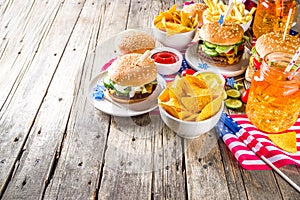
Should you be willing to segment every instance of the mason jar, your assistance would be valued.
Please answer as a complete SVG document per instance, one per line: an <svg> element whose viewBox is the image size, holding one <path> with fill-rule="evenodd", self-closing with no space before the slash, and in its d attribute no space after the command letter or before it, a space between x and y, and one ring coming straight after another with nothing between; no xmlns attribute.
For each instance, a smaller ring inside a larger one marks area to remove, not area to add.
<svg viewBox="0 0 300 200"><path fill-rule="evenodd" d="M246 108L246 113L252 124L256 126L260 130L269 133L276 133L284 131L291 127L295 123L298 118L300 110L300 73L298 68L300 63L299 58L297 61L289 72L284 71L294 55L281 52L274 52L266 55L263 60L261 69L256 72L252 78L249 96Z"/></svg>

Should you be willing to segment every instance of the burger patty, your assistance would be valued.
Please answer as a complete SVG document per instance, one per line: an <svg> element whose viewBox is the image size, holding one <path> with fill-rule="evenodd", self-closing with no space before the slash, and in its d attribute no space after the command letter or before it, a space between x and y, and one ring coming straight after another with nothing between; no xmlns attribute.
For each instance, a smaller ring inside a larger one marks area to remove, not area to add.
<svg viewBox="0 0 300 200"><path fill-rule="evenodd" d="M218 66L227 65L228 65L228 58L225 56L220 55L214 56L210 56L206 54L206 53L202 51L202 49L200 45L203 44L203 40L202 43L200 39L198 47L198 51L200 58L204 59L204 60L214 64ZM239 52L238 50L236 57L237 57L239 61L244 52L244 50L240 50ZM232 63L235 64L237 63Z"/></svg>
<svg viewBox="0 0 300 200"><path fill-rule="evenodd" d="M157 86L157 84L152 84L152 89L151 93L146 93L136 92L134 96L130 98L129 96L125 95L119 95L115 92L110 95L112 95L117 98L125 100L132 100L145 98L151 95L156 88Z"/></svg>

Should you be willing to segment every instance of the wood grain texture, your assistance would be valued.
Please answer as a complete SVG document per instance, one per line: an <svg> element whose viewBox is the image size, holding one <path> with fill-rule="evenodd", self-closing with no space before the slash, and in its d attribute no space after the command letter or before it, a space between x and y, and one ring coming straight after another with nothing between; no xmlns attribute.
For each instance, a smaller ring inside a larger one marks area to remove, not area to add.
<svg viewBox="0 0 300 200"><path fill-rule="evenodd" d="M186 166L188 197L191 199L229 199L230 197L226 180L226 176L222 162L217 142L218 137L214 131L211 131L191 141L186 141L185 144L187 149L186 154Z"/></svg>
<svg viewBox="0 0 300 200"><path fill-rule="evenodd" d="M115 1L101 0L54 0L48 1L26 0L0 0L0 199L141 199L299 199L299 194L279 176L272 171L248 171L243 169L219 136L213 130L193 140L184 139L178 136L163 123L157 110L136 117L114 117L97 110L87 99L87 88L91 80L100 73L104 64L118 56L114 40L118 33L129 28L142 29L152 34L151 23L155 16L168 9L176 2L179 9L185 1L151 0L119 0ZM286 166L281 169L299 185L299 166ZM245 107L237 111L224 110L229 113L245 113ZM250 87L249 83L242 80L245 88Z"/></svg>
<svg viewBox="0 0 300 200"><path fill-rule="evenodd" d="M73 14L81 15L83 4L71 2L65 2L57 16L49 32L50 33L43 44L44 54L38 54L36 58L32 63L32 67L27 72L29 76L25 76L22 82L18 88L22 92L17 93L12 104L13 106L15 101L23 99L30 104L21 109L23 120L19 119L17 123L34 123L31 128L29 124L23 130L29 132L29 136L23 149L22 156L20 160L20 168L16 169L5 193L4 198L12 199L19 198L27 199L32 196L42 196L47 175L50 170L56 155L60 148L68 120L70 110L73 100L74 89L79 82L75 81L82 68L85 59L85 55L80 53L87 50L88 42L81 42L89 37L93 27L88 28L84 26L84 21L77 21ZM7 131L14 132L19 130L15 128L18 124L12 120L14 126ZM69 59L70 54L77 56L81 56L81 59ZM22 91L27 91L26 87L31 87L31 93L24 94ZM66 15L68 9L75 11ZM75 27L75 23L81 23L81 26ZM36 163L34 170L29 167ZM44 105L36 104L41 102L42 97ZM74 51L74 45L77 46L78 51ZM63 66L58 68L58 62ZM35 112L40 111L35 118ZM39 180L34 180L34 177L39 177ZM56 36L62 40L55 40ZM63 52L68 59L64 59ZM54 59L47 59L50 55ZM47 86L51 81L51 87ZM9 120L6 116L3 120ZM24 118L27 114L28 118Z"/></svg>

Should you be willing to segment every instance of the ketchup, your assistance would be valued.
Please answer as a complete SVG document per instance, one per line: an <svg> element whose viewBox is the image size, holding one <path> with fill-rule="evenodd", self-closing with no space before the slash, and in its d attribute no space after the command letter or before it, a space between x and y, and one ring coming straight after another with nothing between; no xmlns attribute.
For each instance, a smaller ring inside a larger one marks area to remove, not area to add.
<svg viewBox="0 0 300 200"><path fill-rule="evenodd" d="M158 52L153 54L151 57L155 62L163 64L171 64L175 63L179 60L178 56L174 53L167 51L161 51L163 52Z"/></svg>

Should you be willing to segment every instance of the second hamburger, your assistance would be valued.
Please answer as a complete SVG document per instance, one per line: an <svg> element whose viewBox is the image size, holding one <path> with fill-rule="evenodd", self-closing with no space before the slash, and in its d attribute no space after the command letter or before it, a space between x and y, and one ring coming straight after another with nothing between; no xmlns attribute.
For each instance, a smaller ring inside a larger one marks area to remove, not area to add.
<svg viewBox="0 0 300 200"><path fill-rule="evenodd" d="M230 65L237 64L240 60L244 52L244 42L249 39L244 35L244 31L242 27L238 24L232 23L227 22L220 26L218 22L208 23L203 25L200 30L200 36L201 38L199 42L198 52L201 59L207 62L215 65L224 67Z"/></svg>
<svg viewBox="0 0 300 200"><path fill-rule="evenodd" d="M246 71L245 77L247 81L251 82L252 77L256 70L259 70L261 66L263 58L265 57L265 55L271 52L279 52L286 53L295 54L300 45L300 38L295 36L292 36L288 34L286 36L284 41L283 39L283 35L280 33L272 32L261 35L257 40L254 47L251 49L252 55L250 56L250 60L249 65Z"/></svg>
<svg viewBox="0 0 300 200"><path fill-rule="evenodd" d="M112 63L112 65L108 68L108 72L107 77L103 78L104 86L108 89L110 97L115 101L122 103L135 103L140 102L145 100L153 93L157 86L157 79L156 81L158 71L156 66L152 60L148 57L144 60L137 63L143 54L135 53L127 54L122 56Z"/></svg>

